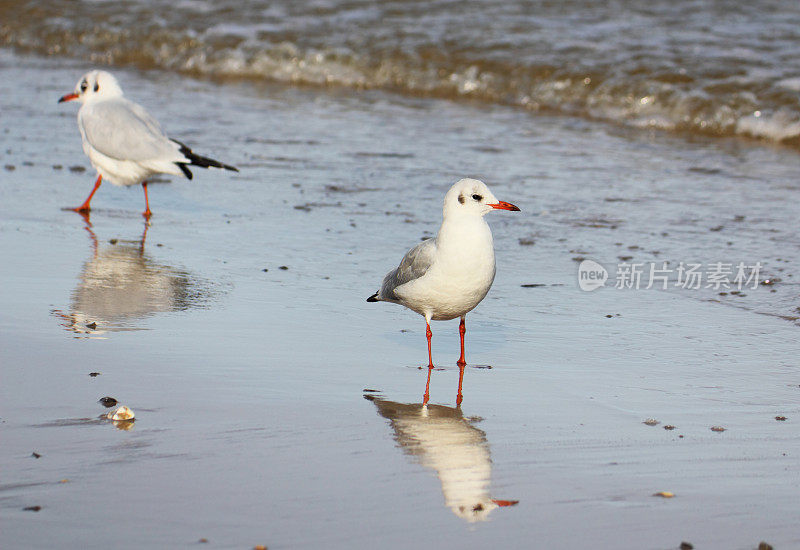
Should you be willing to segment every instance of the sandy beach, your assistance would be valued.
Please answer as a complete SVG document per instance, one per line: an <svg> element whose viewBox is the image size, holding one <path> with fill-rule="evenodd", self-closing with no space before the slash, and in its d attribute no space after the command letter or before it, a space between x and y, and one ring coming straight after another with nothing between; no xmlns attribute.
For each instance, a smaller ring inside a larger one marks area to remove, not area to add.
<svg viewBox="0 0 800 550"><path fill-rule="evenodd" d="M150 185L151 225L144 226L141 188L100 187L88 222L71 210L89 193L96 174L81 150L73 105L55 104L88 67L82 61L24 56L0 49L0 95L3 99L0 161L0 361L1 548L353 548L364 547L677 549L684 541L696 548L755 549L762 540L779 549L800 547L798 528L800 381L797 366L798 183L796 150L734 138L710 138L637 130L564 116L532 115L513 106L396 95L378 90L319 89L240 81L199 80L158 70L114 69L128 97L148 107L170 134L242 171L198 171L192 182L169 177ZM487 299L469 316L463 405L456 409L458 322L434 322L431 410L421 408L426 358L424 320L399 306L365 302L408 248L437 232L442 197L452 183L467 175L485 180L497 197L520 206L522 213L489 215L497 256L497 277ZM614 289L614 271L619 263L760 262L762 280L778 281L734 294L713 288ZM578 264L592 258L611 272L607 287L589 293L578 288ZM104 419L103 396L113 397L136 412L135 424L123 430ZM491 500L519 501L514 506L495 506Z"/></svg>

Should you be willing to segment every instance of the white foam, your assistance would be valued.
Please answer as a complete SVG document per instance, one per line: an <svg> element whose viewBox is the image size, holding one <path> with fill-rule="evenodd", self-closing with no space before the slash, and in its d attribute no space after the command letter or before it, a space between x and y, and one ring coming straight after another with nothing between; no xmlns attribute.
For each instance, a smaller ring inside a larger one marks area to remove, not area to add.
<svg viewBox="0 0 800 550"><path fill-rule="evenodd" d="M776 85L795 91L800 92L800 77L795 78L789 78L778 81Z"/></svg>
<svg viewBox="0 0 800 550"><path fill-rule="evenodd" d="M777 142L800 135L800 121L795 114L784 110L780 110L770 115L759 112L753 114L739 119L736 125L736 134L743 135L759 138L765 138Z"/></svg>

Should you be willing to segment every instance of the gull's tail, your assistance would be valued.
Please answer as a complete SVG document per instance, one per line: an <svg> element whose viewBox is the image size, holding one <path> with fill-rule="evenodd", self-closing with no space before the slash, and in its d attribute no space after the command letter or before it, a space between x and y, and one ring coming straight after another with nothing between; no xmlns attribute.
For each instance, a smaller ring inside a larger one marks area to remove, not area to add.
<svg viewBox="0 0 800 550"><path fill-rule="evenodd" d="M178 141L173 139L173 141L180 146L179 152L184 155L188 162L176 162L177 166L181 169L188 179L192 179L192 174L188 167L189 165L206 168L213 167L238 172L237 168L233 166L225 164L213 159L195 154L188 146Z"/></svg>
<svg viewBox="0 0 800 550"><path fill-rule="evenodd" d="M376 293L369 297L368 297L366 301L369 302L377 302L381 300L378 297L379 292L376 292Z"/></svg>

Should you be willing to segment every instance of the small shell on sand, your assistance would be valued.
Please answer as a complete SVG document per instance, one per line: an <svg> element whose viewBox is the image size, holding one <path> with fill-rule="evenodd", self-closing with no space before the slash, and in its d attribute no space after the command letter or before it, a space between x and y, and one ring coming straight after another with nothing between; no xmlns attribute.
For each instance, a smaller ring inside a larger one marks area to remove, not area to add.
<svg viewBox="0 0 800 550"><path fill-rule="evenodd" d="M111 411L107 414L107 418L114 421L133 421L135 417L134 413L131 409L126 406L122 406L118 408Z"/></svg>

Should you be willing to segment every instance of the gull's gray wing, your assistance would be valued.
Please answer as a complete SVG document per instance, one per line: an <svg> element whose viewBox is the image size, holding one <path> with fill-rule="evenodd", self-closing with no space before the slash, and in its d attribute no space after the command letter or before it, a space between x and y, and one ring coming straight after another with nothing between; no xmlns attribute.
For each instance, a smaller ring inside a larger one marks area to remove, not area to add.
<svg viewBox="0 0 800 550"><path fill-rule="evenodd" d="M145 161L154 160L185 160L178 150L178 146L168 139L158 123L143 107L124 98L116 98L110 100L94 102L83 107L79 112L78 121L82 134L91 146L104 155L119 160Z"/></svg>
<svg viewBox="0 0 800 550"><path fill-rule="evenodd" d="M397 287L419 278L425 274L433 263L436 249L435 239L427 239L408 251L397 268L386 275L384 279L378 296L382 300L394 301L399 298L393 293Z"/></svg>

